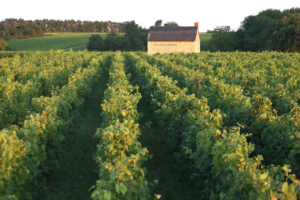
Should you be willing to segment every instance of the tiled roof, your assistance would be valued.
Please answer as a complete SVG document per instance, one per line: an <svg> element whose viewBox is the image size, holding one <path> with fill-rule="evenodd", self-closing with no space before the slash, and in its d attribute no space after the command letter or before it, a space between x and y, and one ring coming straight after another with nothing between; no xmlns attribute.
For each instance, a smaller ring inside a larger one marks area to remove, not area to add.
<svg viewBox="0 0 300 200"><path fill-rule="evenodd" d="M149 31L147 40L150 41L194 41L196 40L196 36L198 33L198 27L166 27L158 26L156 27L152 26Z"/></svg>

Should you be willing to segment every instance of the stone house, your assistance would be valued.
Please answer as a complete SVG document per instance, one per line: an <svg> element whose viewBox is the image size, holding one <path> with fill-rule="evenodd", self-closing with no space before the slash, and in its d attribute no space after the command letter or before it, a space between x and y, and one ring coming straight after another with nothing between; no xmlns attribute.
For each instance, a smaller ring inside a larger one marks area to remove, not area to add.
<svg viewBox="0 0 300 200"><path fill-rule="evenodd" d="M163 53L183 52L185 53L200 52L200 44L199 27L197 21L194 26L186 27L165 27L159 26L155 27L155 26L150 27L147 39L148 49L148 54Z"/></svg>

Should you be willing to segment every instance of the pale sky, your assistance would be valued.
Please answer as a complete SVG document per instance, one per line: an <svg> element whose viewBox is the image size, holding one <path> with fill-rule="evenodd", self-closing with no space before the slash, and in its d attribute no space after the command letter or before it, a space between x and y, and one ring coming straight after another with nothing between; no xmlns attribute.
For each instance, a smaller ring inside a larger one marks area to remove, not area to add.
<svg viewBox="0 0 300 200"><path fill-rule="evenodd" d="M62 20L69 19L95 21L111 21L115 22L134 21L141 26L148 28L153 25L157 19L162 19L164 23L168 21L175 21L181 26L193 26L195 22L199 22L200 33L208 30L212 30L217 26L223 26L228 25L233 29L237 29L246 16L253 15L257 15L260 11L272 8L282 10L294 7L300 7L300 0L254 0L248 1L226 0L205 0L201 1L189 0L178 1L174 0L151 0L147 1L129 0L87 0L83 1L57 0L4 0L1 2L0 15L0 22L6 18L21 18L26 20L45 19L58 19Z"/></svg>

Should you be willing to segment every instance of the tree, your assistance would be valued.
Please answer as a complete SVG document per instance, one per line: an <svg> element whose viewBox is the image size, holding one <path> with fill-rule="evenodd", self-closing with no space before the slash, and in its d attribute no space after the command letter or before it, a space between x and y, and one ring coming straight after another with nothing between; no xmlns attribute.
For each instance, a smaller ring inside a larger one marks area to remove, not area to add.
<svg viewBox="0 0 300 200"><path fill-rule="evenodd" d="M165 26L179 26L176 22L172 21L170 22L168 22L163 25Z"/></svg>
<svg viewBox="0 0 300 200"><path fill-rule="evenodd" d="M108 27L108 22L104 22L103 25L103 32L109 32Z"/></svg>
<svg viewBox="0 0 300 200"><path fill-rule="evenodd" d="M271 49L270 44L271 40L271 36L273 33L277 28L278 22L282 19L283 15L281 11L279 10L273 9L270 9L262 11L257 15L255 16L250 16L246 17L242 23L242 24L238 31L238 35L240 38L241 43L239 45L242 49L240 50L251 51L260 51L269 50Z"/></svg>
<svg viewBox="0 0 300 200"><path fill-rule="evenodd" d="M214 30L213 32L216 33L226 33L230 32L230 28L231 30L230 26L217 26Z"/></svg>
<svg viewBox="0 0 300 200"><path fill-rule="evenodd" d="M233 51L237 50L237 47L236 47L238 39L236 32L230 30L230 26L219 26L214 29L213 34L211 39L208 43L208 47L210 51L214 52L215 51Z"/></svg>
<svg viewBox="0 0 300 200"><path fill-rule="evenodd" d="M100 35L96 34L98 35L92 35L89 39L89 41L87 45L87 50L90 51L104 51L106 50L105 45L103 38Z"/></svg>
<svg viewBox="0 0 300 200"><path fill-rule="evenodd" d="M131 43L127 37L123 37L123 50L126 51L131 51L132 49L132 47Z"/></svg>
<svg viewBox="0 0 300 200"><path fill-rule="evenodd" d="M0 51L5 51L5 48L7 45L6 41L2 38L0 38Z"/></svg>
<svg viewBox="0 0 300 200"><path fill-rule="evenodd" d="M271 43L272 49L274 50L288 52L300 52L300 12L298 13L289 13L281 20L280 25L280 29L274 32L272 36Z"/></svg>
<svg viewBox="0 0 300 200"><path fill-rule="evenodd" d="M162 26L162 20L160 19L155 22L155 26Z"/></svg>
<svg viewBox="0 0 300 200"><path fill-rule="evenodd" d="M131 45L131 50L136 51L145 51L147 47L147 40L148 30L142 28L138 26L135 22L136 21L131 21L125 25L125 33L124 38L125 36L126 40L130 41Z"/></svg>
<svg viewBox="0 0 300 200"><path fill-rule="evenodd" d="M103 38L98 35L93 35L89 38L89 42L87 48L90 51L119 51L117 50L126 51L145 51L147 48L147 40L148 30L140 27L133 21L131 21L125 25L125 32L124 36L117 35L115 32L110 32L104 40Z"/></svg>
<svg viewBox="0 0 300 200"><path fill-rule="evenodd" d="M110 32L105 39L105 50L108 51L114 51L123 50L123 37L119 35L118 35L114 32Z"/></svg>

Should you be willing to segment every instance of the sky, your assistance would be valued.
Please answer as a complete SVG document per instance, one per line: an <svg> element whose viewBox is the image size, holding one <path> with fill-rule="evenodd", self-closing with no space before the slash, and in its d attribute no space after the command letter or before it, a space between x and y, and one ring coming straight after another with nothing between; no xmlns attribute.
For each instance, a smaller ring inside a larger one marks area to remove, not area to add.
<svg viewBox="0 0 300 200"><path fill-rule="evenodd" d="M205 32L213 29L218 26L230 26L232 30L237 30L245 18L250 15L256 15L261 11L268 9L277 9L282 10L294 7L300 7L300 0L253 0L249 1L235 0L206 0L202 1L188 0L179 1L173 0L150 0L146 1L138 0L87 0L83 1L57 0L46 1L42 0L16 0L10 1L6 0L1 2L0 17L0 21L9 18L21 18L26 20L45 19L56 19L63 20L68 19L94 21L106 21L121 22L134 20L136 23L145 28L153 26L156 20L160 19L165 23L169 21L175 21L181 26L193 26L195 22L199 22L199 28L200 32Z"/></svg>

